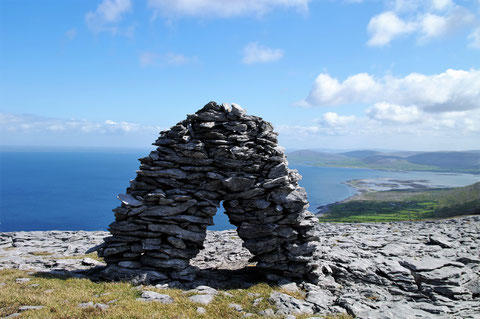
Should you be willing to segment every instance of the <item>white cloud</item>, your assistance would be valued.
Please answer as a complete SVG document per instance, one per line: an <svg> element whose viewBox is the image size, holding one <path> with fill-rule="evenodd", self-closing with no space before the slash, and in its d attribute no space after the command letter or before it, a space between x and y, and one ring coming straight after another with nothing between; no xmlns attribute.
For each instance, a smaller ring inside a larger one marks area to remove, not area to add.
<svg viewBox="0 0 480 319"><path fill-rule="evenodd" d="M130 0L103 0L94 12L88 12L85 17L86 24L94 33L102 32L106 31L115 34L119 33L119 29L118 24L121 20L125 14L131 10L132 5ZM132 26L127 29L126 33L127 36L133 31Z"/></svg>
<svg viewBox="0 0 480 319"><path fill-rule="evenodd" d="M153 132L158 132L161 128L157 126L141 124L123 121L119 122L108 120L101 122L82 120L68 120L38 116L34 115L24 114L0 113L0 132L29 134L46 133L71 134L98 134L102 135L117 134L123 134Z"/></svg>
<svg viewBox="0 0 480 319"><path fill-rule="evenodd" d="M430 0L426 1L408 0L395 0L390 9L372 17L367 27L370 37L366 45L373 46L385 46L398 37L416 33L420 42L424 42L428 40L441 37L475 25L478 19L475 14L470 11L465 7L456 4L451 0Z"/></svg>
<svg viewBox="0 0 480 319"><path fill-rule="evenodd" d="M279 49L272 49L259 44L258 42L254 42L247 44L243 50L243 55L242 62L245 64L261 63L265 63L277 61L281 59L284 54L283 50Z"/></svg>
<svg viewBox="0 0 480 319"><path fill-rule="evenodd" d="M337 114L337 113L332 112L328 112L324 114L323 113L322 119L317 122L322 123L328 126L334 127L335 126L345 126L350 124L354 122L356 118L354 117L356 116L342 116Z"/></svg>
<svg viewBox="0 0 480 319"><path fill-rule="evenodd" d="M148 67L173 66L180 66L198 61L196 57L189 57L182 54L175 53L171 52L164 54L155 53L155 52L146 51L139 54L139 62L142 67Z"/></svg>
<svg viewBox="0 0 480 319"><path fill-rule="evenodd" d="M156 11L158 15L169 16L205 16L226 18L230 17L246 15L262 15L276 8L292 8L304 12L308 11L309 0L221 0L148 0L148 5Z"/></svg>
<svg viewBox="0 0 480 319"><path fill-rule="evenodd" d="M367 115L372 119L388 122L399 123L410 123L415 122L421 120L421 113L416 106L404 106L380 102L381 103L376 103L371 107L366 110Z"/></svg>
<svg viewBox="0 0 480 319"><path fill-rule="evenodd" d="M308 97L296 104L303 106L323 106L356 103L367 103L372 104L382 102L403 106L414 106L426 112L438 112L461 111L480 108L480 70L469 70L469 71L449 69L443 73L431 75L425 75L417 73L412 73L404 77L385 76L377 79L365 73L361 73L348 77L345 81L341 82L327 74L319 74Z"/></svg>
<svg viewBox="0 0 480 319"><path fill-rule="evenodd" d="M436 37L440 35L445 33L447 29L447 18L442 16L437 15L428 13L422 18L420 27L422 35L427 38L432 37Z"/></svg>
<svg viewBox="0 0 480 319"><path fill-rule="evenodd" d="M296 148L301 147L326 147L338 149L342 147L361 148L414 149L432 150L439 149L478 149L478 141L480 137L480 110L440 113L425 113L413 107L406 107L384 104L380 104L366 110L366 116L342 116L333 112L324 113L321 119L302 125L280 125L276 127L280 134L281 139Z"/></svg>
<svg viewBox="0 0 480 319"><path fill-rule="evenodd" d="M395 12L399 12L400 13L413 11L417 10L420 6L421 5L421 1L417 0L395 0L394 2L393 9Z"/></svg>
<svg viewBox="0 0 480 319"><path fill-rule="evenodd" d="M432 9L437 10L444 10L455 6L452 0L432 0L431 7L432 5Z"/></svg>
<svg viewBox="0 0 480 319"><path fill-rule="evenodd" d="M469 35L468 37L469 41L469 46L473 48L480 49L480 27L478 27L472 31Z"/></svg>
<svg viewBox="0 0 480 319"><path fill-rule="evenodd" d="M370 46L383 46L391 42L391 40L403 34L407 34L412 32L416 29L416 24L412 22L406 22L399 18L395 13L391 11L387 11L373 17L370 21L367 27L368 32L371 36L367 43Z"/></svg>
<svg viewBox="0 0 480 319"><path fill-rule="evenodd" d="M75 39L77 34L77 30L75 28L71 28L73 29L70 29L65 32L65 36L70 40L71 40Z"/></svg>
<svg viewBox="0 0 480 319"><path fill-rule="evenodd" d="M421 19L420 24L420 29L419 31L423 39L433 38L438 37L452 33L456 32L458 30L473 24L475 20L475 15L470 12L464 8L460 7L457 7L452 10L448 14L443 16L429 13L425 14Z"/></svg>

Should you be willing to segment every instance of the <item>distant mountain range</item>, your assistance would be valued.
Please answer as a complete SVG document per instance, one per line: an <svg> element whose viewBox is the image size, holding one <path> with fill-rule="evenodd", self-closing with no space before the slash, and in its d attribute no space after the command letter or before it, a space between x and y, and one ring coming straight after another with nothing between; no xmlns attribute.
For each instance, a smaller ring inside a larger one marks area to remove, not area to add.
<svg viewBox="0 0 480 319"><path fill-rule="evenodd" d="M336 167L352 167L378 169L384 170L429 171L454 172L480 174L480 150L458 151L421 152L407 151L385 152L367 150L361 150L338 153L323 152L312 150L298 150L287 153L287 158L291 164Z"/></svg>

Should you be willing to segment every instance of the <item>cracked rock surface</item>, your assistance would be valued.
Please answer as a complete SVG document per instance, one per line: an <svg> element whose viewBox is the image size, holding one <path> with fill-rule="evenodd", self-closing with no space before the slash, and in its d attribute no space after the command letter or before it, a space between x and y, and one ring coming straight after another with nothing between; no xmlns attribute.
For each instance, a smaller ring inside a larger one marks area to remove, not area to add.
<svg viewBox="0 0 480 319"><path fill-rule="evenodd" d="M298 282L297 298L278 292L272 293L269 300L277 315L318 314L345 312L359 318L478 318L480 310L480 215L452 219L432 221L355 224L329 223L319 224L316 230L320 235L321 248L316 252L315 259L321 274L319 283ZM90 276L86 270L99 267L81 256L91 247L101 242L108 232L30 232L0 233L0 269L13 268L55 272L61 271L80 276ZM246 288L258 282L250 276L255 273L255 267L245 267L251 255L242 245L241 239L236 235L236 230L217 232L207 232L205 247L191 262L201 274L192 282L173 281L160 273L150 274L152 282L169 286L190 289L198 295L214 296L218 289ZM295 285L278 276L267 276L274 284L295 290ZM243 269L251 270L243 277L235 275ZM62 259L78 255L80 259Z"/></svg>
<svg viewBox="0 0 480 319"><path fill-rule="evenodd" d="M34 231L30 232L10 232L0 233L0 269L15 268L13 269L40 271L51 270L64 271L89 269L93 266L104 264L90 258L82 258L92 246L100 244L109 233L104 231Z"/></svg>

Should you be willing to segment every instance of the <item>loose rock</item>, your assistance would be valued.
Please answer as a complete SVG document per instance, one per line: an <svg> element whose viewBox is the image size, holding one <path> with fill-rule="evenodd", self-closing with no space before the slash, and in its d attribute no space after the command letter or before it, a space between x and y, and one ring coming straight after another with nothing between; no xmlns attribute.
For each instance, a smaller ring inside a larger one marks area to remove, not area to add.
<svg viewBox="0 0 480 319"><path fill-rule="evenodd" d="M200 303L206 305L210 303L214 299L214 295L194 295L189 297L189 300L195 303Z"/></svg>

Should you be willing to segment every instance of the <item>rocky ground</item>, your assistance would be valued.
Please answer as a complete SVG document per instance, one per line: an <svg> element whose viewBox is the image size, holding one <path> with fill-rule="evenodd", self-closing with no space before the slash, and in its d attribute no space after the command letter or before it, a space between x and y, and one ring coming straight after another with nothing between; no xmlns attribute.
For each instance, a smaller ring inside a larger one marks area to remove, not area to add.
<svg viewBox="0 0 480 319"><path fill-rule="evenodd" d="M480 216L434 221L406 222L367 224L320 224L322 249L317 257L324 276L318 285L306 283L291 283L275 276L268 276L269 281L275 281L285 289L303 292L304 298L296 298L280 292L275 292L269 297L272 307L256 315L271 315L322 314L344 312L358 318L479 318L480 304ZM27 232L0 233L0 269L13 268L90 277L95 278L95 269L100 269L102 262L83 256L90 248L102 242L107 232L63 231ZM250 253L241 246L242 241L234 231L208 232L205 247L190 264L199 268L196 280L188 284L177 282L160 282L160 286L199 290L197 300L207 303L214 299L218 289L246 288L262 279L249 262ZM142 298L158 298L147 291Z"/></svg>

